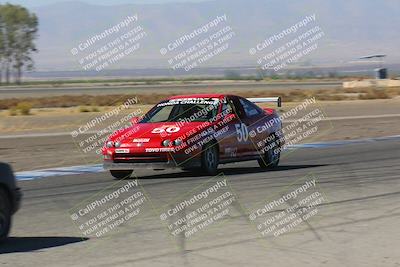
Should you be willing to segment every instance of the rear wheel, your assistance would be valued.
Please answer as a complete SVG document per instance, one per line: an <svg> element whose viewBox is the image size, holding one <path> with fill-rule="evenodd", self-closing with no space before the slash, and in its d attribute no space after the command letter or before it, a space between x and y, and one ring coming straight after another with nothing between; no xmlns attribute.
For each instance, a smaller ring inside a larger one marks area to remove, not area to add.
<svg viewBox="0 0 400 267"><path fill-rule="evenodd" d="M7 237L10 230L11 222L11 206L9 198L7 192L2 188L0 188L0 242L3 242Z"/></svg>
<svg viewBox="0 0 400 267"><path fill-rule="evenodd" d="M276 168L279 164L280 158L280 150L278 146L272 146L268 145L267 147L271 147L267 149L266 150L263 155L262 158L258 159L259 166L264 169L272 169Z"/></svg>
<svg viewBox="0 0 400 267"><path fill-rule="evenodd" d="M126 178L130 178L131 175L133 171L131 170L110 170L111 175L115 178L121 180Z"/></svg>
<svg viewBox="0 0 400 267"><path fill-rule="evenodd" d="M203 172L204 173L208 175L215 175L217 172L219 161L218 149L216 145L209 145L207 146L206 146L202 153L201 158L201 168Z"/></svg>

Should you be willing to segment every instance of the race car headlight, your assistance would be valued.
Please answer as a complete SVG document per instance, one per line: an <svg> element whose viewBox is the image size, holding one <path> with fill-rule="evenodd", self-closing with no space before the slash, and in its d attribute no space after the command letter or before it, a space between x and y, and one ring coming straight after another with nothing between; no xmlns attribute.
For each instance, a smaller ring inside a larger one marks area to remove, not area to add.
<svg viewBox="0 0 400 267"><path fill-rule="evenodd" d="M170 145L171 141L167 139L163 141L162 144L163 146L168 147Z"/></svg>
<svg viewBox="0 0 400 267"><path fill-rule="evenodd" d="M172 143L176 146L178 146L182 144L182 140L181 139L177 139Z"/></svg>
<svg viewBox="0 0 400 267"><path fill-rule="evenodd" d="M117 148L121 146L121 143L119 142L115 142L114 146Z"/></svg>
<svg viewBox="0 0 400 267"><path fill-rule="evenodd" d="M112 148L114 146L114 142L113 141L109 141L106 143L106 147L108 148Z"/></svg>

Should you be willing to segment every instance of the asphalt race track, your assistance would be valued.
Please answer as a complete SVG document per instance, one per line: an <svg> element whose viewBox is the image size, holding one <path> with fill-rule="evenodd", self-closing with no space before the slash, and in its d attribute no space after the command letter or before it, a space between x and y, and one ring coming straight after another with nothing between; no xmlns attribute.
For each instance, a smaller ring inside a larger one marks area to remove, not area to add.
<svg viewBox="0 0 400 267"><path fill-rule="evenodd" d="M282 159L280 167L273 171L261 171L255 162L225 165L220 170L238 199L232 207L232 212L226 220L215 224L188 238L181 235L173 237L160 219L160 215L169 203L204 183L211 178L180 171L137 171L141 185L152 205L145 205L138 218L116 228L112 234L99 237L91 236L85 237L71 219L69 210L107 187L119 188L119 184L136 180L114 181L107 172L67 176L50 177L29 181L19 181L24 193L23 207L16 215L10 240L0 248L0 266L207 266L400 266L400 233L398 229L400 218L400 144L398 139L323 148L304 148L293 151ZM288 185L301 185L300 179L308 175L315 177L321 192L325 197L325 201L317 207L319 213L286 233L277 236L262 237L242 207L252 207L285 191Z"/></svg>

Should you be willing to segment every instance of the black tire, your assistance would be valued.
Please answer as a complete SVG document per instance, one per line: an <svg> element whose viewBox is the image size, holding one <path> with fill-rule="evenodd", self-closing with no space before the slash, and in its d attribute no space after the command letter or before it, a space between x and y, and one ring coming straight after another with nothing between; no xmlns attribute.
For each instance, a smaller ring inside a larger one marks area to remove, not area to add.
<svg viewBox="0 0 400 267"><path fill-rule="evenodd" d="M202 154L201 155L201 172L207 175L216 175L218 170L219 158L218 149L216 144L210 144L212 145L207 145L203 150Z"/></svg>
<svg viewBox="0 0 400 267"><path fill-rule="evenodd" d="M274 146L274 147L270 149L266 149L262 158L258 159L259 166L263 169L274 169L278 167L280 159L280 149L278 146Z"/></svg>
<svg viewBox="0 0 400 267"><path fill-rule="evenodd" d="M110 170L111 175L115 178L119 180L125 179L126 178L130 178L131 175L133 171L131 170Z"/></svg>
<svg viewBox="0 0 400 267"><path fill-rule="evenodd" d="M9 197L6 191L2 188L0 188L0 242L3 242L8 236L10 230L11 224L11 206Z"/></svg>

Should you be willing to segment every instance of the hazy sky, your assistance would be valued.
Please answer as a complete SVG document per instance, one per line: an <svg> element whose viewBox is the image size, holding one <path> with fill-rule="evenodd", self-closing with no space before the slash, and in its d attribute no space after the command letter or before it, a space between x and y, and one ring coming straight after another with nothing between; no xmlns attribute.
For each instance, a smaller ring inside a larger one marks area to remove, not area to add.
<svg viewBox="0 0 400 267"><path fill-rule="evenodd" d="M158 3L179 2L199 2L208 1L206 0L81 0L75 2L82 2L94 4L111 5L120 4L124 4L128 3L133 4ZM70 2L67 0L10 0L6 1L0 0L0 3L3 3L8 2L12 4L18 4L23 5L29 7L36 6L40 6L54 3L63 2Z"/></svg>

